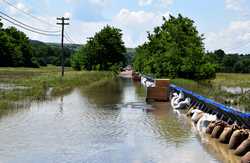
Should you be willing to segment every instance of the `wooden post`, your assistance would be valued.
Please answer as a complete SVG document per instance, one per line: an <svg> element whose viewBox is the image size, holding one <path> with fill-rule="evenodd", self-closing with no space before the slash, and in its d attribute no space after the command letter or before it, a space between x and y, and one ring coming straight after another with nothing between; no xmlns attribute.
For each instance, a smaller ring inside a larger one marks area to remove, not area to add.
<svg viewBox="0 0 250 163"><path fill-rule="evenodd" d="M69 20L69 18L60 17L62 18L57 18L57 20L61 20L61 23L57 23L57 25L61 25L62 26L61 37L61 64L62 68L61 69L61 74L63 78L64 74L64 27L65 25L69 25L69 23L65 23L65 20Z"/></svg>
<svg viewBox="0 0 250 163"><path fill-rule="evenodd" d="M155 87L151 87L147 88L147 96L146 101L152 101L150 100L157 101L165 101L163 102L169 101L169 90L170 80L168 79L157 79L155 82L156 86Z"/></svg>

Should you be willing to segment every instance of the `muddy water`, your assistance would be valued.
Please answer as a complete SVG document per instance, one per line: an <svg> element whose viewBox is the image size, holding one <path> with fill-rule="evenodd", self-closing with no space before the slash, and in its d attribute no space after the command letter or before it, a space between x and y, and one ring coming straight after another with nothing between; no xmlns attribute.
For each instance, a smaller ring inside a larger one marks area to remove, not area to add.
<svg viewBox="0 0 250 163"><path fill-rule="evenodd" d="M0 119L0 163L51 163L73 162L92 163L168 163L174 162L191 163L209 163L227 161L237 162L237 158L232 155L225 147L205 136L201 138L194 130L185 116L177 116L167 103L156 103L149 105L144 102L145 92L144 88L134 84L129 79L124 79L115 82L109 86L87 90L75 89L72 93L53 100L40 103L34 103L23 109L16 109L11 111Z"/></svg>

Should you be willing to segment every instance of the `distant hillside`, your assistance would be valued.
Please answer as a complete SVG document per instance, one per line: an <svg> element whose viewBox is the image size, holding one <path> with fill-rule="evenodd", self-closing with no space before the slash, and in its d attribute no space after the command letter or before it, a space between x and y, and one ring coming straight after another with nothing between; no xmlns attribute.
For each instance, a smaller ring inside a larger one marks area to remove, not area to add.
<svg viewBox="0 0 250 163"><path fill-rule="evenodd" d="M69 49L73 51L75 51L79 49L82 45L78 44L64 44L64 47ZM61 49L61 44L59 43L45 43L48 45L54 47L60 47Z"/></svg>
<svg viewBox="0 0 250 163"><path fill-rule="evenodd" d="M38 62L40 66L45 66L48 64L56 65L60 65L61 63L61 44L57 43L47 43L35 40L30 40L30 44L31 44L34 56L34 57ZM70 56L82 46L78 44L64 44L64 50L65 64L66 66L70 66Z"/></svg>
<svg viewBox="0 0 250 163"><path fill-rule="evenodd" d="M59 43L48 43L35 40L30 40L35 57L38 61L41 66L46 66L47 64L60 65L61 59L60 60L61 54L61 44ZM65 64L68 66L70 66L70 56L82 46L83 45L77 44L64 44L65 49ZM128 65L132 65L132 61L134 57L135 53L135 48L127 48L126 50L126 54L125 54L127 62L126 64Z"/></svg>
<svg viewBox="0 0 250 163"><path fill-rule="evenodd" d="M126 51L126 55L127 65L132 65L133 59L135 55L136 50L134 49L136 48L127 48Z"/></svg>
<svg viewBox="0 0 250 163"><path fill-rule="evenodd" d="M30 40L30 43L34 45L40 45L38 44L43 45L47 46L45 45L47 45L52 47L61 48L61 44L59 43L51 43L43 42L36 40ZM66 43L65 42L64 47L74 51L78 50L82 45L78 44L70 44Z"/></svg>

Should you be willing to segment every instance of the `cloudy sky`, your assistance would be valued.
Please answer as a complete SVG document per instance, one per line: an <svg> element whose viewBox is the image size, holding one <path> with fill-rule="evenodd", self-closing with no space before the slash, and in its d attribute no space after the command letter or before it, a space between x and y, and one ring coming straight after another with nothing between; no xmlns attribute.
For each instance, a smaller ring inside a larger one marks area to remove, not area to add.
<svg viewBox="0 0 250 163"><path fill-rule="evenodd" d="M146 40L147 32L151 30L156 26L162 24L162 16L175 15L179 13L194 20L199 31L205 35L205 40L206 50L213 50L221 48L228 52L250 53L250 0L38 0L0 0L0 11L5 13L25 23L44 30L57 30L56 23L56 17L61 16L65 16L70 17L70 26L66 26L66 30L74 42L79 43L85 43L87 38L92 36L104 26L108 24L115 26L123 30L123 38L127 47L135 47L141 44ZM60 37L53 37L43 36L25 31L31 39L35 39L48 42L60 42ZM10 6L6 2L14 5L20 9L50 23L50 25L32 18ZM2 19L6 27L10 25Z"/></svg>

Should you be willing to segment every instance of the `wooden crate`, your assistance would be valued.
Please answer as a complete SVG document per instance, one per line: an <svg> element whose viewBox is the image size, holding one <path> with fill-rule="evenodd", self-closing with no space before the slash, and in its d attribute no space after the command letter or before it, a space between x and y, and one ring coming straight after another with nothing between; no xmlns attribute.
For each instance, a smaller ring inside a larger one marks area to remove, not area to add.
<svg viewBox="0 0 250 163"><path fill-rule="evenodd" d="M155 80L156 87L169 87L170 83L170 79L159 79Z"/></svg>
<svg viewBox="0 0 250 163"><path fill-rule="evenodd" d="M163 102L169 101L169 87L151 87L147 88L147 96L146 101L165 101Z"/></svg>

